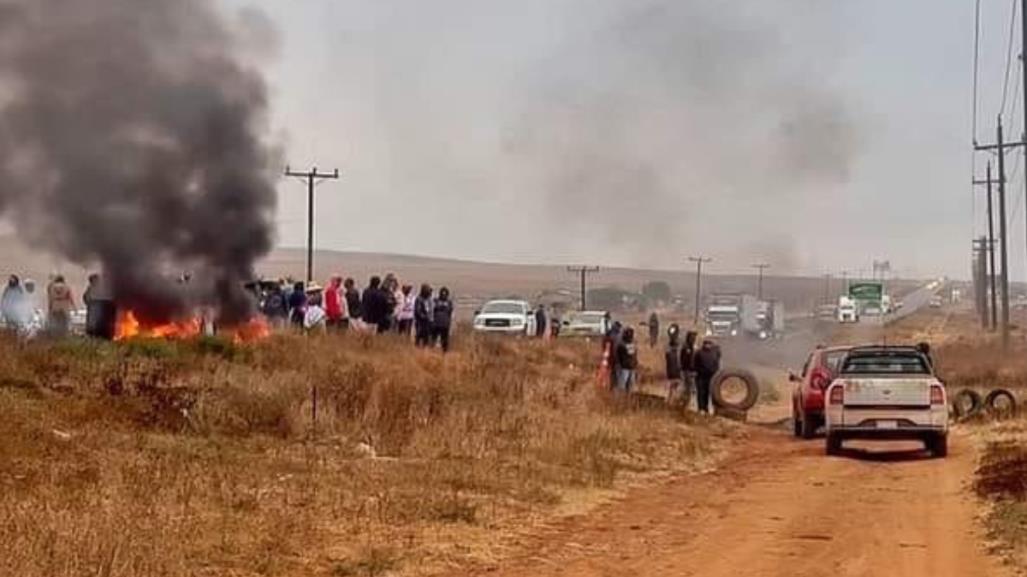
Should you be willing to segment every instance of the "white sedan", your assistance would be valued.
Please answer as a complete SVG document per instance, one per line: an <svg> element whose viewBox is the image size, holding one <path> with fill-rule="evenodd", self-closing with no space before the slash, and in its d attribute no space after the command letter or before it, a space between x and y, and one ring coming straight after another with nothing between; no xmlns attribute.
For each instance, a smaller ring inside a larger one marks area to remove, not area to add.
<svg viewBox="0 0 1027 577"><path fill-rule="evenodd" d="M536 324L534 311L527 302L514 300L496 300L488 302L476 315L473 324L475 332L514 335L534 335L536 331Z"/></svg>

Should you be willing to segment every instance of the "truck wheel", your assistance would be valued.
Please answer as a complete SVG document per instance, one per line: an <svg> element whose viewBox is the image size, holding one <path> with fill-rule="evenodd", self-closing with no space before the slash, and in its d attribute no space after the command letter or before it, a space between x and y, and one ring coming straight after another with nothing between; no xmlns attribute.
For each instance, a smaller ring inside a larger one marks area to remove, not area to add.
<svg viewBox="0 0 1027 577"><path fill-rule="evenodd" d="M1017 412L1017 406L1016 399L1010 391L1003 389L997 389L988 393L984 401L985 408L991 416L999 418L1006 417L1014 417ZM1000 399L1005 399L1006 403L1002 404L998 403Z"/></svg>
<svg viewBox="0 0 1027 577"><path fill-rule="evenodd" d="M928 449L935 458L945 458L948 452L947 447L947 435L939 434L929 439L928 444Z"/></svg>
<svg viewBox="0 0 1027 577"><path fill-rule="evenodd" d="M826 439L826 454L829 456L836 456L841 453L842 445L842 439L829 433Z"/></svg>
<svg viewBox="0 0 1027 577"><path fill-rule="evenodd" d="M801 424L801 437L804 439L813 439L815 436L817 428L817 423L810 415L803 413Z"/></svg>

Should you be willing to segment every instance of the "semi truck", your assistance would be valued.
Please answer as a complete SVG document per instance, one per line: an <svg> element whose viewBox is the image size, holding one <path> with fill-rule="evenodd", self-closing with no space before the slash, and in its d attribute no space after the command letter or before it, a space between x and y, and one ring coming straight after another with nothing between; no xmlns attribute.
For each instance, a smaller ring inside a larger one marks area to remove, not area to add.
<svg viewBox="0 0 1027 577"><path fill-rule="evenodd" d="M760 319L761 313L761 303L756 297L747 294L724 293L710 295L706 310L706 336L727 337L734 337L742 335L759 335L762 328Z"/></svg>

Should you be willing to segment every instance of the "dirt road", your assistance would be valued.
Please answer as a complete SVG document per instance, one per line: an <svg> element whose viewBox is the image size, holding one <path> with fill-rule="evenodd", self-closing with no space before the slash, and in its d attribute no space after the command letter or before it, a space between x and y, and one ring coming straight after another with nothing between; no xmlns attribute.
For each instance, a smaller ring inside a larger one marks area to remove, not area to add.
<svg viewBox="0 0 1027 577"><path fill-rule="evenodd" d="M643 491L638 491L587 516L564 519L525 539L521 556L469 574L518 577L673 576L735 577L746 576L830 577L897 575L908 577L997 577L1009 574L983 551L981 535L975 522L975 506L965 489L973 468L973 454L968 442L955 433L948 460L930 459L914 445L855 445L844 457L830 458L823 456L823 441L796 441L780 430L754 426L738 452L715 473L677 480Z"/></svg>

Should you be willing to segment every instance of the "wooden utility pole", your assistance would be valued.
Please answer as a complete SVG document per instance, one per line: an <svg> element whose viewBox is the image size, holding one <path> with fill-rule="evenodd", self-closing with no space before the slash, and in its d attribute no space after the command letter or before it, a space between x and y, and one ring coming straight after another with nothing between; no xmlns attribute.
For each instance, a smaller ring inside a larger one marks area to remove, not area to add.
<svg viewBox="0 0 1027 577"><path fill-rule="evenodd" d="M313 282L314 278L313 260L314 250L314 191L317 185L327 180L336 180L340 178L338 169L335 169L333 173L321 173L315 166L310 172L294 172L287 165L285 175L291 177L296 177L304 180L308 188L308 232L307 247L306 280L308 284Z"/></svg>
<svg viewBox="0 0 1027 577"><path fill-rule="evenodd" d="M570 266L566 268L570 273L580 274L580 310L583 311L587 310L587 278L590 274L594 274L600 272L600 267L596 266Z"/></svg>
<svg viewBox="0 0 1027 577"><path fill-rule="evenodd" d="M974 185L986 185L988 221L987 256L987 281L990 294L990 330L994 331L998 329L997 275L995 259L995 242L993 196L992 185L998 181L992 178L992 165L990 161L987 163L986 180L974 180Z"/></svg>
<svg viewBox="0 0 1027 577"><path fill-rule="evenodd" d="M694 256L689 257L689 261L695 263L697 268L696 273L696 287L694 321L697 326L699 324L701 303L702 287L702 269L704 264L712 262L712 258L708 258L701 256Z"/></svg>
<svg viewBox="0 0 1027 577"><path fill-rule="evenodd" d="M757 293L757 298L762 301L763 299L763 284L764 270L771 268L771 264L759 263L751 265L752 267L758 270Z"/></svg>
<svg viewBox="0 0 1027 577"><path fill-rule="evenodd" d="M1001 269L1000 283L1001 289L1001 308L1000 325L1002 337L1003 348L1008 349L1010 341L1010 329L1008 255L1008 242L1006 210L1006 194L1005 153L1007 149L1019 146L1024 146L1024 142L1006 143L1004 139L1002 119L999 114L997 124L997 143L988 145L975 145L975 150L992 150L997 151L999 207L999 242Z"/></svg>

